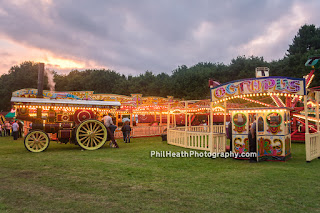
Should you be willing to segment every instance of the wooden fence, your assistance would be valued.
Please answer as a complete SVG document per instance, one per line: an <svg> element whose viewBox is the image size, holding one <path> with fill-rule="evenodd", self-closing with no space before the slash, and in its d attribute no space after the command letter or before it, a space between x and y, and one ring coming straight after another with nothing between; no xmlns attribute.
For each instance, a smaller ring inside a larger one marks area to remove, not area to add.
<svg viewBox="0 0 320 213"><path fill-rule="evenodd" d="M316 133L311 133L307 134L306 132L305 137L306 156L306 161L309 162L314 159L320 157L320 132L314 132Z"/></svg>
<svg viewBox="0 0 320 213"><path fill-rule="evenodd" d="M132 128L131 135L129 136L133 137L137 137L152 136L157 136L161 135L166 127L167 126L135 126L133 127ZM115 132L115 138L122 138L123 136L121 129L122 128L118 128Z"/></svg>
<svg viewBox="0 0 320 213"><path fill-rule="evenodd" d="M219 127L215 127L214 130L216 133L207 132L207 129L203 127L209 128L209 126L197 126L187 127L187 132L185 127L181 127L169 129L168 134L167 140L169 144L186 148L208 151L212 153L215 152L217 153L226 151L226 136L223 132L223 127L221 128L219 124ZM197 131L189 131L191 130L199 130Z"/></svg>
<svg viewBox="0 0 320 213"><path fill-rule="evenodd" d="M188 126L187 129L187 131L196 132L208 132L209 134L210 130L210 126ZM213 128L213 133L223 133L224 131L223 132L224 125L214 125ZM179 129L184 130L185 130L185 127L179 127Z"/></svg>

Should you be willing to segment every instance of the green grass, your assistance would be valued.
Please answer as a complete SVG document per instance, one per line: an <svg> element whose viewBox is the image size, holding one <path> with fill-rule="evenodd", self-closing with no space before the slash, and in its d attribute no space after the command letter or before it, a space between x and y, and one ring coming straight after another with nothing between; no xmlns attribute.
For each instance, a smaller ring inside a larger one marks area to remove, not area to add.
<svg viewBox="0 0 320 213"><path fill-rule="evenodd" d="M13 141L11 137L0 138L0 212L179 212L297 212L320 212L320 160L316 159L310 163L305 162L304 144L293 144L293 158L286 162L264 162L252 164L242 160L223 159L187 158L150 158L150 151L176 151L189 150L169 145L161 141L160 137L133 139L131 144L120 143L120 149L113 149L106 146L99 150L93 151L82 151L79 147L69 144L65 145L52 142L47 150L41 153L30 153L24 148L23 140Z"/></svg>

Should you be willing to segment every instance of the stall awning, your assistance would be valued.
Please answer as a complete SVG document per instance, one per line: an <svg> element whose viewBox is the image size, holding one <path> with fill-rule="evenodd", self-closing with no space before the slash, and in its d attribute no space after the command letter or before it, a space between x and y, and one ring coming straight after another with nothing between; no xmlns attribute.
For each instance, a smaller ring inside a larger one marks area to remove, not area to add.
<svg viewBox="0 0 320 213"><path fill-rule="evenodd" d="M10 112L4 116L6 117L4 118L14 118L15 116L15 112Z"/></svg>

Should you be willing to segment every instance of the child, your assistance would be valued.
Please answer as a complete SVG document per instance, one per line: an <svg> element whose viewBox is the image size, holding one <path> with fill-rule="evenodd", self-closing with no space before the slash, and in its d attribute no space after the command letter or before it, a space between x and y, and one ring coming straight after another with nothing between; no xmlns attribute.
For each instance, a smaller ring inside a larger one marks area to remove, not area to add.
<svg viewBox="0 0 320 213"><path fill-rule="evenodd" d="M129 124L129 121L126 121L122 127L121 130L123 133L123 138L125 143L130 143L130 136L131 128Z"/></svg>

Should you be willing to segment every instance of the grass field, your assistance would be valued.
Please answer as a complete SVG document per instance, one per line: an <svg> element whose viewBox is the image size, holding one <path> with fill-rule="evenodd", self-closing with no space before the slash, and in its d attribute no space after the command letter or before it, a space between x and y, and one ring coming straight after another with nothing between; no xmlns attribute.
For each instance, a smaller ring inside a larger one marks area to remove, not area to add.
<svg viewBox="0 0 320 213"><path fill-rule="evenodd" d="M150 151L181 151L185 149L168 145L161 141L160 137L135 139L129 144L120 143L120 149L113 149L106 146L99 150L93 151L82 151L79 147L69 144L65 145L52 142L45 152L36 154L28 152L24 147L23 140L13 141L11 137L0 138L0 212L179 212L297 212L320 212L320 160L316 159L310 163L305 162L304 144L293 144L293 158L286 162L263 162L251 165L248 161L227 159L189 158L150 158Z"/></svg>

